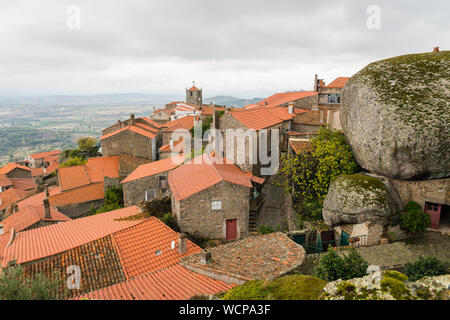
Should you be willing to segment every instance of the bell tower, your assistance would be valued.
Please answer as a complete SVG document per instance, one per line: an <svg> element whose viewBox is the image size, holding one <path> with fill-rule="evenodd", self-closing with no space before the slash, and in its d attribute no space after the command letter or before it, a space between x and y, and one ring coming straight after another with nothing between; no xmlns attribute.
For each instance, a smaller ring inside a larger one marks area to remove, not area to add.
<svg viewBox="0 0 450 320"><path fill-rule="evenodd" d="M190 103L189 104L201 106L202 104L202 89L197 88L195 85L195 81L192 81L193 85L190 89L186 89L186 103Z"/></svg>

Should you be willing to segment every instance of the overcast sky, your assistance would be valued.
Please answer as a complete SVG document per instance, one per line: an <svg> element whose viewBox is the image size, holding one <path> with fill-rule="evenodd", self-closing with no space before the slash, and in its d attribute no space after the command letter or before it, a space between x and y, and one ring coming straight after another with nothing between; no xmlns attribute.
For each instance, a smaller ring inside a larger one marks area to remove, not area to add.
<svg viewBox="0 0 450 320"><path fill-rule="evenodd" d="M264 97L276 92L304 89L311 91L315 72L328 83L338 76L350 76L372 61L408 53L431 51L435 45L448 50L450 42L450 1L402 1L394 0L316 1L190 0L186 1L164 0L38 0L0 0L0 95L27 95L125 93L182 94L194 79L198 86L203 88L205 97L221 94L228 94L240 97ZM374 12L366 13L370 4L380 7L380 29L367 28L367 19L374 26ZM76 28L76 12L69 9L72 4L80 9L80 29Z"/></svg>

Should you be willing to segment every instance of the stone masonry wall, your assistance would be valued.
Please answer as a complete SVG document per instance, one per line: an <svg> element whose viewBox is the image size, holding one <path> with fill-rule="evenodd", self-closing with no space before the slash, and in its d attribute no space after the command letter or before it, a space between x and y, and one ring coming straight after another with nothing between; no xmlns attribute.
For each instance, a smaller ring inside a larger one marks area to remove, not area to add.
<svg viewBox="0 0 450 320"><path fill-rule="evenodd" d="M32 178L31 172L29 171L18 168L15 168L7 174L7 177L10 178Z"/></svg>
<svg viewBox="0 0 450 320"><path fill-rule="evenodd" d="M145 200L145 190L155 189L157 198L161 198L170 194L170 189L168 183L168 171L167 171L149 177L145 177L141 179L131 181L123 184L124 200L125 206L137 205ZM165 176L167 180L167 187L164 191L160 188L159 181L159 176Z"/></svg>
<svg viewBox="0 0 450 320"><path fill-rule="evenodd" d="M78 218L84 216L88 213L89 213L92 207L96 208L104 204L104 199L98 199L100 200L95 200L82 203L75 204L58 207L57 208L58 210L67 216L73 219Z"/></svg>
<svg viewBox="0 0 450 320"><path fill-rule="evenodd" d="M191 234L195 234L212 239L226 239L226 220L231 219L237 219L237 239L246 237L248 233L249 203L249 188L244 186L234 184L224 181L222 181L217 184L209 188L178 202L172 197L172 207L176 216L181 231ZM222 210L211 210L211 200L222 200Z"/></svg>
<svg viewBox="0 0 450 320"><path fill-rule="evenodd" d="M152 160L152 139L135 133L127 130L105 139L101 141L103 153L106 156L115 156L124 154L128 154L135 157L149 159L147 160Z"/></svg>

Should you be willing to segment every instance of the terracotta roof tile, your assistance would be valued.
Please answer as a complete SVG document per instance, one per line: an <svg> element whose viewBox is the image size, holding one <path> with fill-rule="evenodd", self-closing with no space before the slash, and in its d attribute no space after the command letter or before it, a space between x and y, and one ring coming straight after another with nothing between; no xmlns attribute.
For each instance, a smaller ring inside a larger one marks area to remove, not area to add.
<svg viewBox="0 0 450 320"><path fill-rule="evenodd" d="M181 161L174 161L170 158L165 159L141 165L125 178L121 183L124 183L139 179L163 172L171 170L177 167L183 160L183 158L179 158Z"/></svg>
<svg viewBox="0 0 450 320"><path fill-rule="evenodd" d="M11 187L13 188L9 188L1 193L0 194L0 199L1 201L0 206L0 210L5 210L5 209L18 201L19 201L27 196L28 192L24 190L18 189Z"/></svg>
<svg viewBox="0 0 450 320"><path fill-rule="evenodd" d="M298 140L290 139L289 142L290 145L295 154L299 154L299 153L311 151L313 148L313 147L310 141L305 139L306 140Z"/></svg>
<svg viewBox="0 0 450 320"><path fill-rule="evenodd" d="M351 77L339 77L337 78L329 84L325 86L320 87L322 88L342 88L350 78Z"/></svg>
<svg viewBox="0 0 450 320"><path fill-rule="evenodd" d="M136 126L143 129L151 132L152 133L156 133L154 134L158 133L158 130L148 125L142 123L136 122L135 125Z"/></svg>
<svg viewBox="0 0 450 320"><path fill-rule="evenodd" d="M161 124L158 123L154 121L147 117L142 117L138 119L140 119L144 120L144 121L153 126L157 128L161 128Z"/></svg>
<svg viewBox="0 0 450 320"><path fill-rule="evenodd" d="M179 255L178 246L178 233L173 230L155 217L151 217L143 222L132 227L114 233L113 237L116 243L122 264L124 268L127 279L140 275L156 271L178 263L182 257L201 251L201 248L190 241L186 240L187 253ZM174 246L172 247L172 241Z"/></svg>
<svg viewBox="0 0 450 320"><path fill-rule="evenodd" d="M130 131L138 134L152 139L156 137L157 136L153 133L143 129L141 127L134 125L130 125L132 126L127 126L125 127L110 133L102 136L100 139L101 140L107 139L108 138L125 131Z"/></svg>
<svg viewBox="0 0 450 320"><path fill-rule="evenodd" d="M58 207L67 205L87 202L102 199L105 197L104 192L104 182L97 182L69 190L49 197L49 199L51 206Z"/></svg>
<svg viewBox="0 0 450 320"><path fill-rule="evenodd" d="M19 164L13 163L9 163L4 166L0 168L0 175L4 175L9 173L13 170L17 168L28 171L32 172L31 171L31 169L25 166Z"/></svg>
<svg viewBox="0 0 450 320"><path fill-rule="evenodd" d="M103 182L105 177L114 178L119 178L119 156L112 156L110 157L103 157L89 158L86 164L87 173L92 183L93 182Z"/></svg>
<svg viewBox="0 0 450 320"><path fill-rule="evenodd" d="M43 161L46 162L50 162L48 163L55 162L59 162L59 160L60 156L58 155L53 155L45 157Z"/></svg>
<svg viewBox="0 0 450 320"><path fill-rule="evenodd" d="M179 152L183 152L183 147L182 145L180 149L175 147L183 141L183 137L181 137L176 141L174 141L173 145L175 150ZM170 143L165 145L164 145L159 148L159 151L162 152L170 152L173 150L170 150Z"/></svg>
<svg viewBox="0 0 450 320"><path fill-rule="evenodd" d="M255 107L257 108L243 109L239 111L230 112L230 114L245 126L250 129L258 130L272 126L283 122L282 118L270 111L266 108L260 107Z"/></svg>
<svg viewBox="0 0 450 320"><path fill-rule="evenodd" d="M200 89L198 89L195 85L193 86L188 90L191 91L200 91Z"/></svg>
<svg viewBox="0 0 450 320"><path fill-rule="evenodd" d="M88 175L86 165L80 166L62 167L58 169L59 181L59 185L62 191L64 191L79 187L85 185L89 184L92 182Z"/></svg>
<svg viewBox="0 0 450 320"><path fill-rule="evenodd" d="M313 91L302 91L298 92L295 92L277 93L257 103L258 104L262 106L269 107L275 107L308 97L309 97L313 96L318 94L317 93Z"/></svg>
<svg viewBox="0 0 450 320"><path fill-rule="evenodd" d="M190 116L185 116L181 118L168 122L163 126L167 127L162 131L169 132L174 131L178 129L183 129L190 130L194 125L194 116L188 115ZM196 116L196 117L198 121L198 116Z"/></svg>
<svg viewBox="0 0 450 320"><path fill-rule="evenodd" d="M279 276L288 272L299 266L304 261L305 255L305 251L303 247L294 242L282 233L278 232L266 235L256 236L252 236L242 240L208 249L212 256L212 263L204 264L200 263L201 254L197 253L189 256L182 259L181 264L191 270L205 270L217 275L227 275L244 281L256 279L268 279Z"/></svg>
<svg viewBox="0 0 450 320"><path fill-rule="evenodd" d="M208 188L224 180L228 182L245 186L251 188L252 186L250 177L233 164L229 163L225 160L222 164L216 163L211 163L211 157L204 156L200 156L173 170L169 174L169 184L174 197L178 201L182 200L190 196ZM202 163L197 163L198 160Z"/></svg>
<svg viewBox="0 0 450 320"><path fill-rule="evenodd" d="M0 175L0 186L3 187L12 186L13 183L12 182L6 175Z"/></svg>
<svg viewBox="0 0 450 320"><path fill-rule="evenodd" d="M192 272L181 266L177 265L168 268L132 279L116 285L91 292L80 297L80 299L107 300L186 300L195 295L210 294L215 294L227 291L233 287L221 281L215 280L199 274Z"/></svg>
<svg viewBox="0 0 450 320"><path fill-rule="evenodd" d="M75 265L80 268L81 284L80 289L67 289L65 298L74 297L84 293L96 290L122 282L126 280L114 243L110 235L103 238L90 242L40 261L33 263L24 266L24 274L29 277L33 277L38 273L42 274L49 277L54 277L55 273L63 280L60 289L61 295L65 290L68 276L67 271L69 266Z"/></svg>
<svg viewBox="0 0 450 320"><path fill-rule="evenodd" d="M31 154L30 157L36 160L37 159L39 159L46 158L46 157L58 155L62 153L61 151L47 151L49 152L46 152Z"/></svg>
<svg viewBox="0 0 450 320"><path fill-rule="evenodd" d="M60 253L101 238L113 233L127 228L140 223L143 220L117 220L118 218L131 216L139 214L139 208L135 206L68 221L21 232L11 244L4 249L2 253L2 265L7 266L8 262L15 259L19 264L40 259Z"/></svg>
<svg viewBox="0 0 450 320"><path fill-rule="evenodd" d="M9 178L13 184L13 187L17 189L28 191L33 189L36 188L36 184L33 178Z"/></svg>

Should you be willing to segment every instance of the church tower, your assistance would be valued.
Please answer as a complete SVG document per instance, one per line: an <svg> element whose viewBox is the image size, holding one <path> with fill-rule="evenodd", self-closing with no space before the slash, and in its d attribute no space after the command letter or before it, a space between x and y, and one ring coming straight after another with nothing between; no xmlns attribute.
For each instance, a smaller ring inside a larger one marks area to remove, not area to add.
<svg viewBox="0 0 450 320"><path fill-rule="evenodd" d="M189 104L201 106L202 104L202 89L198 89L195 85L195 82L193 82L193 86L189 89L186 89L186 103L190 103Z"/></svg>

